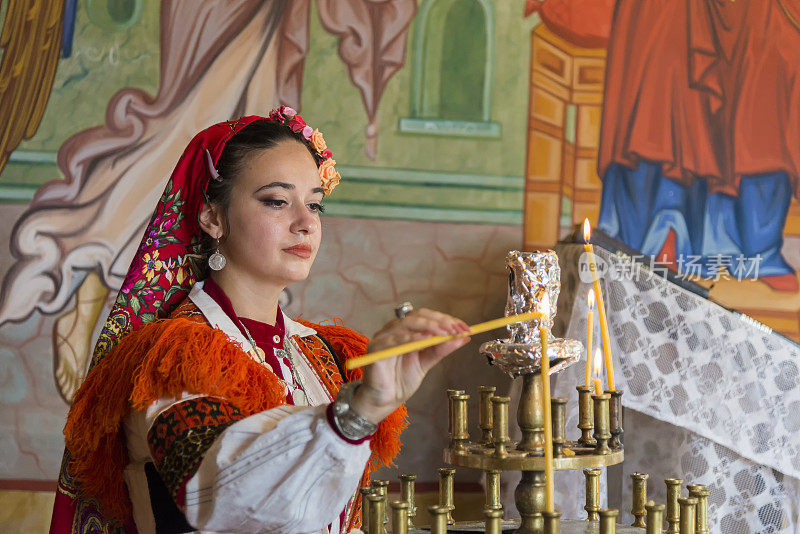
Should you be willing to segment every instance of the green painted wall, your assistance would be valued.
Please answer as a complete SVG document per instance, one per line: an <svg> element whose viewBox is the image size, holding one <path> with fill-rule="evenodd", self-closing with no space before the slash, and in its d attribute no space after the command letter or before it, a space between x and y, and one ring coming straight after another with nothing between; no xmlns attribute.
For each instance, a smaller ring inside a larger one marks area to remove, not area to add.
<svg viewBox="0 0 800 534"><path fill-rule="evenodd" d="M310 123L324 132L344 179L329 203L328 215L511 224L521 224L528 100L530 33L538 18L522 18L523 0L480 0L492 8L493 36L489 123L499 135L484 137L461 137L400 131L400 120L412 117L411 104L416 21L410 26L405 66L390 79L379 105L378 159L372 161L364 154L366 115L359 91L352 83L337 50L338 40L322 28L313 2L309 51L305 66L301 112ZM54 158L60 145L75 132L104 123L106 105L113 94L124 87L137 87L152 95L158 90L159 66L159 3L152 0L79 0L72 57L59 61L54 88L43 121L35 137L22 143L0 176L0 201L25 203L32 197L35 186L61 177ZM115 6L140 6L136 22L126 28L116 28L102 15ZM465 0L447 0L453 4Z"/></svg>
<svg viewBox="0 0 800 534"><path fill-rule="evenodd" d="M35 136L31 140L23 141L0 176L0 184L15 184L38 185L61 176L55 164L55 154L62 143L76 132L104 123L106 106L112 95L124 87L136 87L154 96L158 88L159 72L159 31L160 3L152 0L78 0L72 55L59 61L53 88L43 119ZM135 9L134 23L130 27L119 29L104 14L120 6Z"/></svg>
<svg viewBox="0 0 800 534"><path fill-rule="evenodd" d="M530 34L539 18L522 18L522 1L492 1L494 13L494 45L490 120L500 125L500 136L472 138L404 132L399 129L399 119L411 117L412 83L416 20L410 28L405 66L390 79L379 105L378 120L378 154L374 162L364 152L364 131L367 119L359 91L352 83L337 50L338 40L322 28L315 9L311 18L310 48L306 62L301 110L308 122L323 131L342 171L343 182L328 202L328 213L332 215L399 218L406 212L409 218L438 221L521 224L522 216L529 81ZM403 170L415 178L404 183ZM458 185L458 176L462 174L466 175L463 185ZM496 184L489 176L504 177Z"/></svg>
<svg viewBox="0 0 800 534"><path fill-rule="evenodd" d="M302 112L309 122L324 132L338 163L359 166L401 168L494 175L522 176L524 172L529 80L530 32L538 21L535 17L522 19L523 1L494 1L495 29L494 69L491 102L491 120L502 125L500 138L464 138L405 133L398 130L398 119L410 116L412 62L415 25L411 26L405 66L390 79L380 103L378 117L379 131L377 160L373 162L364 153L364 132L367 120L359 92L351 82L337 51L337 39L321 27L316 11L312 12L310 48L304 74Z"/></svg>

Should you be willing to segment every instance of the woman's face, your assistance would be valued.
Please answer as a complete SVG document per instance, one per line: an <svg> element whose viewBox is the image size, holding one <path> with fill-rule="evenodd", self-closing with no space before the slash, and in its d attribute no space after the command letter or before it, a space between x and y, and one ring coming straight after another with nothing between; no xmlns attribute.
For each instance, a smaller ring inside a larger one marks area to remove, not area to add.
<svg viewBox="0 0 800 534"><path fill-rule="evenodd" d="M266 283L284 287L289 284L306 278L317 254L321 238L320 211L323 195L316 163L306 147L297 141L286 140L269 149L264 149L250 154L234 184L230 204L227 211L229 234L221 240L220 250L226 258L226 275L233 274L257 283Z"/></svg>

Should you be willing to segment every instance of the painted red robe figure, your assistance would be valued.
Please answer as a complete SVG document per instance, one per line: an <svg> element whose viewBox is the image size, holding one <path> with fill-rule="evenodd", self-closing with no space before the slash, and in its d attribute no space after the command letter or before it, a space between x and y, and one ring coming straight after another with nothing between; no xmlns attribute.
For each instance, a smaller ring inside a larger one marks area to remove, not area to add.
<svg viewBox="0 0 800 534"><path fill-rule="evenodd" d="M797 277L781 254L783 230L792 194L796 195L800 165L800 32L800 6L781 0L767 2L744 0L734 2L711 0L692 2L621 0L616 5L609 46L598 172L604 181L599 228L647 255L663 256L686 273L689 259L696 259L697 275L718 276L723 269L738 278L760 278L776 290L797 291Z"/></svg>

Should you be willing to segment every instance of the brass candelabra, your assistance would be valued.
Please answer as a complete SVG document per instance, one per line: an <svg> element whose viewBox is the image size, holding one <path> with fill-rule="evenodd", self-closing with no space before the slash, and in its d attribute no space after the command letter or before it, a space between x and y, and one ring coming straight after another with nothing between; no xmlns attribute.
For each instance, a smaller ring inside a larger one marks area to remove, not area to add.
<svg viewBox="0 0 800 534"><path fill-rule="evenodd" d="M708 534L708 490L702 485L688 485L689 497L681 497L682 479L667 479L667 504L655 504L647 500L647 473L631 474L633 490L631 512L635 519L630 527L617 526L618 510L602 509L600 505L600 468L620 463L624 460L622 390L595 392L585 384L577 386L579 436L574 440L568 439L565 426L567 399L562 397L543 399L542 358L548 358L550 376L577 362L583 350L582 344L571 339L551 339L550 331L560 288L560 271L555 253L551 251L531 253L511 251L506 260L509 271L509 292L505 315L541 311L548 319L518 323L508 326L510 338L484 343L480 351L496 367L522 382L516 421L522 436L518 442L511 441L509 435L509 397L497 395L495 387L480 386L478 412L480 435L474 442L470 440L467 408L470 395L462 389L448 389L449 443L444 452L444 462L453 466L482 470L486 476L484 522L458 524L453 520L455 468L439 468L439 504L429 508L430 526L421 529L414 526L427 523L418 517L415 499L415 475L401 476L401 501L390 503L393 533L506 532L513 531L518 534L555 534L612 533L629 534L646 529L646 534L662 534L665 509L668 534ZM548 511L546 506L545 401L549 403L552 444L552 466L554 471L582 469L586 479L585 520L562 520L559 510ZM361 488L364 531L370 534L383 534L389 521L385 482L374 481L371 488ZM500 479L504 471L521 471L521 479L515 491L515 503L521 516L519 521L503 521L504 510L500 498ZM551 303L546 312L538 308L543 301Z"/></svg>
<svg viewBox="0 0 800 534"><path fill-rule="evenodd" d="M643 529L646 534L709 534L708 500L709 492L702 484L687 484L688 498L681 495L683 479L666 479L667 506L647 500L648 474L632 473L631 513L635 519L631 526L618 525L619 511L600 508L600 468L620 462L624 455L623 446L615 447L612 438L603 438L604 433L613 436L614 427L595 418L609 418L610 409L593 412L592 423L593 444L561 438L553 440L555 470L582 469L585 477L585 520L562 520L560 512L545 511L545 483L543 465L542 411L540 407L541 392L534 375L524 378L518 416L522 439L515 443L508 439L508 397L496 396L494 387L480 387L481 402L479 406L481 441L471 442L467 430L467 402L470 396L461 390L448 390L450 443L444 452L445 462L455 466L482 469L485 474L484 522L457 523L453 520L454 502L453 484L456 468L439 468L439 504L428 508L429 520L417 517L414 487L416 476L402 474L400 487L401 501L387 503L386 481L373 481L371 487L361 488L364 533L385 534L389 523L387 509L391 509L391 532L406 534L461 532L563 534L641 534ZM515 492L515 503L523 518L515 521L503 521L504 511L500 498L500 479L503 471L522 471L522 479ZM565 420L555 406L564 406L563 399L553 398L554 435L563 436L564 432L555 428ZM612 402L613 395L593 395L593 401ZM582 435L586 429L586 418L582 416L578 427ZM584 410L589 406L595 407L595 403L584 403Z"/></svg>
<svg viewBox="0 0 800 534"><path fill-rule="evenodd" d="M544 531L545 492L544 415L542 408L541 374L536 372L522 375L522 389L517 412L517 421L522 437L518 442L510 442L508 424L509 397L488 395L489 388L481 387L480 424L482 435L480 441L469 442L467 404L470 395L460 392L449 395L450 407L450 442L444 453L444 461L450 465L484 470L488 481L503 471L522 471L522 478L515 492L515 502L522 518L518 534L527 534ZM620 396L612 396L606 393L587 397L591 400L580 404L582 426L581 431L592 430L592 442L566 440L565 418L566 398L550 398L553 433L553 466L556 471L604 467L620 463L625 456L621 441L617 447L612 441L612 435L619 434L621 430L611 426L609 404L614 400L619 403ZM493 492L495 484L486 484ZM592 411L588 418L586 410ZM490 433L483 431L491 427ZM487 497L487 503L494 500ZM591 419L591 427L586 426Z"/></svg>

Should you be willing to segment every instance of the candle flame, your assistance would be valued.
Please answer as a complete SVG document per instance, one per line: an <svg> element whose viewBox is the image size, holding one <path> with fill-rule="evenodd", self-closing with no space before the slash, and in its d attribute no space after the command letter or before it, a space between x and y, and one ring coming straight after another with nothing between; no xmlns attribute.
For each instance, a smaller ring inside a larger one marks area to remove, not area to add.
<svg viewBox="0 0 800 534"><path fill-rule="evenodd" d="M587 243L591 242L590 241L591 233L591 229L590 224L588 219L587 217L584 221L583 226L583 233L584 241Z"/></svg>
<svg viewBox="0 0 800 534"><path fill-rule="evenodd" d="M598 346L595 350L593 358L593 374L596 376L600 376L602 371L602 359L600 349Z"/></svg>
<svg viewBox="0 0 800 534"><path fill-rule="evenodd" d="M594 290L590 289L587 294L587 304L590 310L594 308L596 300Z"/></svg>
<svg viewBox="0 0 800 534"><path fill-rule="evenodd" d="M542 314L544 314L548 319L550 315L550 302L549 295L545 292L542 296L540 303L539 310Z"/></svg>

